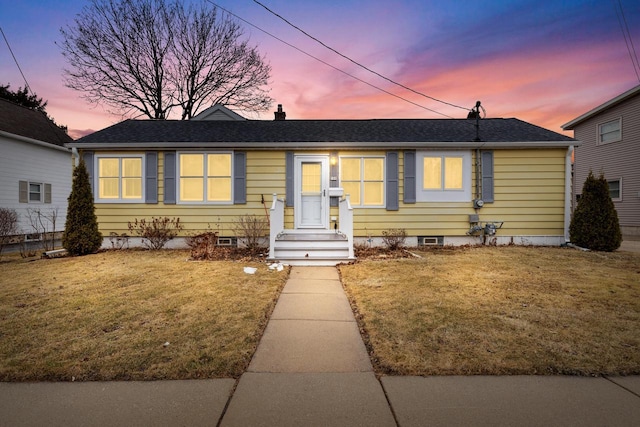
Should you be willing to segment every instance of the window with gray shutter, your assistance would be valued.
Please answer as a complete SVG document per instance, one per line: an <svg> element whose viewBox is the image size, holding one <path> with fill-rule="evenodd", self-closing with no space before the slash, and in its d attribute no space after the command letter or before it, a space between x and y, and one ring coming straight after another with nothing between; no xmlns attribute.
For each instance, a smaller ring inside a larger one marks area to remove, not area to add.
<svg viewBox="0 0 640 427"><path fill-rule="evenodd" d="M19 203L28 203L29 189L29 185L27 181L19 181Z"/></svg>
<svg viewBox="0 0 640 427"><path fill-rule="evenodd" d="M416 203L416 152L413 150L409 150L404 152L404 195L403 199L404 203Z"/></svg>
<svg viewBox="0 0 640 427"><path fill-rule="evenodd" d="M486 203L490 203L494 202L494 160L493 151L481 151L482 167L482 200Z"/></svg>
<svg viewBox="0 0 640 427"><path fill-rule="evenodd" d="M176 204L176 151L164 152L164 204Z"/></svg>
<svg viewBox="0 0 640 427"><path fill-rule="evenodd" d="M145 203L152 204L158 204L158 153L154 151L145 153Z"/></svg>
<svg viewBox="0 0 640 427"><path fill-rule="evenodd" d="M234 152L233 158L234 164L233 190L234 204L246 204L247 200L246 181L246 152Z"/></svg>
<svg viewBox="0 0 640 427"><path fill-rule="evenodd" d="M45 183L44 186L44 203L48 203L48 204L52 203L52 185L47 183Z"/></svg>
<svg viewBox="0 0 640 427"><path fill-rule="evenodd" d="M286 177L285 204L288 208L294 206L294 191L295 193L294 184L294 153L291 151L286 151L286 157L285 161Z"/></svg>
<svg viewBox="0 0 640 427"><path fill-rule="evenodd" d="M386 160L386 210L395 211L399 210L399 191L398 152L388 152Z"/></svg>

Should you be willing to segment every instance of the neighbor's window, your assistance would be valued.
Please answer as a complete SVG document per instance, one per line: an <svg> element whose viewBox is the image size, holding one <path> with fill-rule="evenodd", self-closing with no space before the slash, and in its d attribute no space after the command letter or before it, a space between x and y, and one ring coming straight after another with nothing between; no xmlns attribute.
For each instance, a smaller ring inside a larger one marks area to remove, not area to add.
<svg viewBox="0 0 640 427"><path fill-rule="evenodd" d="M434 152L424 151L417 153L417 201L432 201L445 202L452 201L471 201L471 152Z"/></svg>
<svg viewBox="0 0 640 427"><path fill-rule="evenodd" d="M384 180L384 157L341 157L340 162L340 184L343 189L345 194L349 194L351 205L355 207L382 207L385 205Z"/></svg>
<svg viewBox="0 0 640 427"><path fill-rule="evenodd" d="M29 193L28 198L29 202L41 202L43 199L43 184L41 183L33 183L29 182L28 187L29 185Z"/></svg>
<svg viewBox="0 0 640 427"><path fill-rule="evenodd" d="M608 180L609 191L612 201L621 201L622 199L621 179L617 179L615 180Z"/></svg>
<svg viewBox="0 0 640 427"><path fill-rule="evenodd" d="M142 156L97 156L98 178L98 201L138 202L142 200L143 194L143 161Z"/></svg>
<svg viewBox="0 0 640 427"><path fill-rule="evenodd" d="M613 142L621 141L621 119L616 119L614 120L598 125L598 131L599 135L598 144L605 144Z"/></svg>
<svg viewBox="0 0 640 427"><path fill-rule="evenodd" d="M230 153L179 153L179 201L186 203L223 203L232 201L232 157Z"/></svg>
<svg viewBox="0 0 640 427"><path fill-rule="evenodd" d="M49 183L43 183L24 181L19 181L19 203L52 203L52 185Z"/></svg>

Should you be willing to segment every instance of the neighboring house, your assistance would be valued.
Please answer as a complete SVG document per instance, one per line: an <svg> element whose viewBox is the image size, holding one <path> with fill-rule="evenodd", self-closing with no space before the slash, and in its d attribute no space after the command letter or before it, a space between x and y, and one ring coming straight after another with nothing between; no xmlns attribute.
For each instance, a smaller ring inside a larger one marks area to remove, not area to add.
<svg viewBox="0 0 640 427"><path fill-rule="evenodd" d="M230 120L150 121L127 120L68 144L80 150L92 177L98 221L103 234L128 232L126 224L136 218L179 217L187 235L210 229L219 233L226 243L234 239L233 223L240 215L253 214L270 219L270 257L291 263L322 262L329 264L353 257L353 244L381 244L384 231L406 229L407 245L516 244L565 244L570 215L571 152L576 140L516 119L481 119L476 133L475 120L457 119L311 120L284 120L285 114L279 105L275 121L245 120L226 113L226 107L216 106L205 114L210 117L228 116Z"/></svg>
<svg viewBox="0 0 640 427"><path fill-rule="evenodd" d="M39 240L41 231L52 232L59 232L64 230L67 209L67 199L71 191L72 175L72 163L71 150L63 145L73 140L42 113L4 100L0 98L0 207L13 209L18 213L19 219L18 232L29 240ZM54 231L51 219L53 215L57 216Z"/></svg>
<svg viewBox="0 0 640 427"><path fill-rule="evenodd" d="M573 130L575 138L581 141L582 145L575 151L574 180L574 193L578 198L590 170L596 177L602 172L609 184L610 194L615 206L624 238L640 238L640 85L581 115L561 127L565 130Z"/></svg>

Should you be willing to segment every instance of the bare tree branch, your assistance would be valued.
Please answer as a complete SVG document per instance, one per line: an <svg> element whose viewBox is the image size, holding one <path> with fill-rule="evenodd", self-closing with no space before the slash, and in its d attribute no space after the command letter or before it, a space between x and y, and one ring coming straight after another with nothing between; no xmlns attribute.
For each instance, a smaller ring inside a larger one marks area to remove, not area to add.
<svg viewBox="0 0 640 427"><path fill-rule="evenodd" d="M66 85L84 93L84 97L92 103L104 104L114 112L127 116L142 115L154 119L167 119L175 107L181 119L189 119L204 107L219 103L249 111L262 111L268 109L272 101L266 88L272 68L246 40L242 40L243 32L239 24L226 15L219 14L217 8L204 2L186 7L183 0L93 0L75 17L74 24L60 30L63 39L60 46L70 68L65 70Z"/></svg>

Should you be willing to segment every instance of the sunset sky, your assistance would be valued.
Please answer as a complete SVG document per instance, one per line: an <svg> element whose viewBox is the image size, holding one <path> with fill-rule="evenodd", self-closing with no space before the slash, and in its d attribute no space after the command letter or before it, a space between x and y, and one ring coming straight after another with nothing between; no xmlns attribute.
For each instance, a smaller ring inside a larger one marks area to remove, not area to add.
<svg viewBox="0 0 640 427"><path fill-rule="evenodd" d="M455 0L322 0L259 0L265 5L343 54L393 80L437 99L470 108L480 99L488 117L515 117L561 133L561 125L640 83L634 70L616 11L621 3L634 46L640 51L640 8L636 0L565 1L556 0L463 2ZM365 71L308 38L251 0L212 0L217 4L266 31L348 73L427 108L421 108L377 90L307 56L243 22L246 35L272 65L271 94L276 103L283 104L288 119L403 118L444 118L430 109L451 117L466 117L466 111L419 96ZM0 24L32 90L48 101L47 111L60 124L67 125L72 138L113 124L123 119L85 101L79 93L65 87L63 80L64 59L56 42L61 40L59 29L73 22L74 16L89 2L85 0L0 0ZM0 84L10 83L13 90L25 84L4 40L0 38ZM273 119L275 103L270 110L250 118Z"/></svg>

